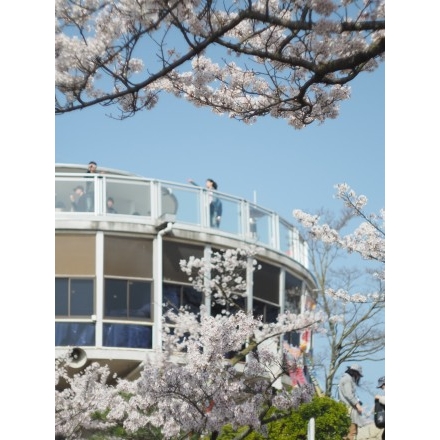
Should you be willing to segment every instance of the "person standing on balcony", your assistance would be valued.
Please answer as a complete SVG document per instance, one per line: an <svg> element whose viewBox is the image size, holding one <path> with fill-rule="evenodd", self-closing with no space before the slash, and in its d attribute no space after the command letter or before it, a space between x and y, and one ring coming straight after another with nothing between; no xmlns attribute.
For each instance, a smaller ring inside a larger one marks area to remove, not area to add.
<svg viewBox="0 0 440 440"><path fill-rule="evenodd" d="M98 167L96 162L94 161L90 161L87 168L87 173L96 174L98 173L97 168ZM99 174L105 174L105 172L104 171L100 171Z"/></svg>
<svg viewBox="0 0 440 440"><path fill-rule="evenodd" d="M88 165L88 168L87 173L97 173L97 163L93 161L90 161Z"/></svg>
<svg viewBox="0 0 440 440"><path fill-rule="evenodd" d="M362 416L363 411L362 404L356 394L356 388L359 384L361 377L363 377L362 371L362 367L357 364L354 364L348 368L341 378L338 386L339 400L345 404L348 410L348 413L351 419L351 423L348 434L343 440L356 440L358 432L358 427L363 425L364 423Z"/></svg>
<svg viewBox="0 0 440 440"><path fill-rule="evenodd" d="M86 186L87 201L88 205L87 207L87 211L93 211L94 209L94 188L95 182L87 179ZM98 173L97 168L98 167L96 162L94 161L90 161L87 168L87 173L93 174L97 174ZM104 172L100 172L101 175Z"/></svg>
<svg viewBox="0 0 440 440"><path fill-rule="evenodd" d="M87 168L87 173L94 174L98 173L97 172L97 163L93 161L90 161ZM87 181L86 184L86 192L89 193L93 193L94 183L93 181Z"/></svg>
<svg viewBox="0 0 440 440"><path fill-rule="evenodd" d="M208 191L208 197L210 220L210 226L219 228L222 214L222 202L215 194L216 189L217 191L218 185L213 179L209 178L206 181L205 186ZM192 179L188 179L189 183L196 186L200 186Z"/></svg>
<svg viewBox="0 0 440 440"><path fill-rule="evenodd" d="M114 207L114 201L112 197L108 197L107 199L107 203L106 212L109 213L117 213L116 209Z"/></svg>
<svg viewBox="0 0 440 440"><path fill-rule="evenodd" d="M74 193L70 195L70 196L72 211L77 212L84 212L88 211L88 207L86 195L85 191L83 186L80 185L75 188L74 189Z"/></svg>

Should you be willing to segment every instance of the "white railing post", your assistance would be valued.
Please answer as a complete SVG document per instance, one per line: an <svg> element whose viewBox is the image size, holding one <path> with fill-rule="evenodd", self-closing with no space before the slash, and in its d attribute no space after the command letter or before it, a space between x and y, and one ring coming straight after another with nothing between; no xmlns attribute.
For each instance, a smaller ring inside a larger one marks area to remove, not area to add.
<svg viewBox="0 0 440 440"><path fill-rule="evenodd" d="M308 423L307 440L315 440L315 419L313 418L311 418Z"/></svg>

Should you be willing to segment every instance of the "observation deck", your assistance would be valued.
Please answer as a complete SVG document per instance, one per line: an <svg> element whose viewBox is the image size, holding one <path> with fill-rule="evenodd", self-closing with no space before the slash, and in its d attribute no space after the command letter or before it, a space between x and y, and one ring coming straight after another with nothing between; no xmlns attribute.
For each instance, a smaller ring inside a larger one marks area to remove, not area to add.
<svg viewBox="0 0 440 440"><path fill-rule="evenodd" d="M298 231L294 226L274 212L243 199L215 191L222 204L223 212L220 227L213 229L209 223L208 190L189 184L183 184L146 178L116 170L102 168L102 174L88 174L85 166L62 164L57 164L55 168L55 210L57 227L72 221L89 222L90 226L99 222L110 222L124 229L127 224L153 229L169 221L174 222L174 228L217 236L223 240L229 238L237 239L248 244L255 244L289 257L306 268L308 267L308 244L301 238ZM73 212L70 196L76 186L83 186L90 198L87 211ZM115 213L107 213L106 201L110 196L114 200Z"/></svg>

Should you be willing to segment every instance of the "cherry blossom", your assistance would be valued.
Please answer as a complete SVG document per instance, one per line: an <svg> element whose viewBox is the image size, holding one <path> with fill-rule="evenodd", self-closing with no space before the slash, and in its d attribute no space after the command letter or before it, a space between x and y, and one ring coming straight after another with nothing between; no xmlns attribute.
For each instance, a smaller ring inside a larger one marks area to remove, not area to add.
<svg viewBox="0 0 440 440"><path fill-rule="evenodd" d="M268 421L265 417L268 408L274 407L285 410L297 408L301 403L309 401L313 395L313 386L305 382L292 388L280 385L281 379L289 375L289 368L284 363L284 349L280 342L282 335L288 332L308 329L320 332L324 317L318 312L295 314L288 312L279 315L275 322L265 322L235 305L234 299L245 292L244 270L251 261L251 268L258 268L255 248L213 252L211 259L190 259L181 263L182 271L193 275L193 284L211 295L211 300L221 305L232 304L232 309L213 316L203 304L197 314L185 309L169 310L163 317L162 350L148 352L139 379L130 381L122 378L112 378L113 385L109 384L110 370L95 363L70 378L67 366L68 350L64 358L57 359L56 368L57 385L56 398L56 432L71 438L79 438L87 432L97 432L118 424L130 432L149 427L157 427L165 438L173 438L180 434L196 433L215 436L225 424L235 427L248 426L255 430L261 430ZM205 279L209 271L215 273L214 282L206 287ZM65 381L67 387L61 387L61 380Z"/></svg>
<svg viewBox="0 0 440 440"><path fill-rule="evenodd" d="M61 114L96 105L115 105L121 118L129 117L141 110L154 108L161 93L168 93L199 106L209 107L216 113L250 123L265 115L283 119L294 128L301 129L314 122L320 123L339 114L339 102L350 98L349 83L360 73L374 71L385 58L385 0L285 0L266 0L223 2L210 2L199 0L185 0L174 2L158 0L55 0L56 103L55 112Z"/></svg>
<svg viewBox="0 0 440 440"><path fill-rule="evenodd" d="M356 253L363 259L379 263L379 267L374 269L372 275L379 280L385 280L385 272L384 268L385 260L385 210L382 209L378 214L368 214L364 211L368 201L367 196L361 195L357 195L346 183L336 185L337 191L335 197L343 201L345 207L349 209L353 218L358 218L361 222L352 233L342 236L328 225L319 223L319 216L306 213L301 210L294 210L293 215L308 231L310 235L313 239L322 241L323 243L332 244L346 250L349 254ZM325 292L332 297L346 301L358 302L373 301L384 301L384 294L379 292L374 292L367 294L354 293L350 294L341 288L336 290L329 288Z"/></svg>

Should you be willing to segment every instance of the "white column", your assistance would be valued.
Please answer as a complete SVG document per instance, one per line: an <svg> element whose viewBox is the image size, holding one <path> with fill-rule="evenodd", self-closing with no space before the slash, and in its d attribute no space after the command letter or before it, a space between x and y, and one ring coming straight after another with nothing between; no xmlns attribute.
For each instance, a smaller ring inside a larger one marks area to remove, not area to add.
<svg viewBox="0 0 440 440"><path fill-rule="evenodd" d="M102 231L98 231L96 235L95 246L95 294L96 308L94 317L96 322L95 331L96 329L95 342L96 347L103 347L103 326L104 304L104 234Z"/></svg>
<svg viewBox="0 0 440 440"><path fill-rule="evenodd" d="M169 222L165 228L159 231L153 245L154 253L153 264L154 286L153 317L154 322L153 326L153 349L161 350L162 346L162 314L163 292L163 236L171 230L173 226L173 223Z"/></svg>

